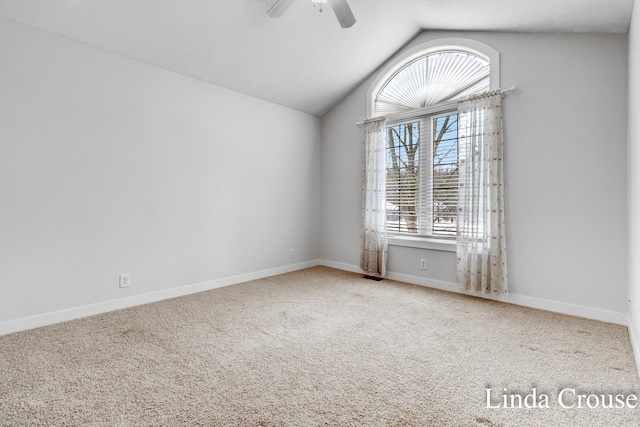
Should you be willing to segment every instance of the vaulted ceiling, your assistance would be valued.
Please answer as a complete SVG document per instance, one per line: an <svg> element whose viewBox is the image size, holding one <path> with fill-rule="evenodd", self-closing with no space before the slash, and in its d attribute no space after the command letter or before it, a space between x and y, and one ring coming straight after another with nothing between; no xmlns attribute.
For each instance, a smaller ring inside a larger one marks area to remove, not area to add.
<svg viewBox="0 0 640 427"><path fill-rule="evenodd" d="M249 95L316 115L322 115L347 94L407 42L422 30L474 30L548 32L603 32L624 33L628 31L634 0L348 0L357 22L351 29L341 29L328 5L322 14L307 0L296 0L283 16L274 20L265 13L275 0L0 0L0 17L21 23L121 55Z"/></svg>

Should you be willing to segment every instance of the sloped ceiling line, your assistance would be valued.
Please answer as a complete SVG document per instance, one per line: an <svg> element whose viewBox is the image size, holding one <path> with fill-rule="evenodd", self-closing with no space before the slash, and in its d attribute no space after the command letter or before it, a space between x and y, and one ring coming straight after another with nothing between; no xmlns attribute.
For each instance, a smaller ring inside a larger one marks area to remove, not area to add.
<svg viewBox="0 0 640 427"><path fill-rule="evenodd" d="M476 31L593 32L628 33L634 0L461 0L444 2L439 0L348 0L358 23L348 29L341 29L332 14L318 12L308 0L296 0L285 14L276 20L265 14L273 0L241 0L229 1L186 0L0 0L1 17L207 82L321 117L422 29Z"/></svg>

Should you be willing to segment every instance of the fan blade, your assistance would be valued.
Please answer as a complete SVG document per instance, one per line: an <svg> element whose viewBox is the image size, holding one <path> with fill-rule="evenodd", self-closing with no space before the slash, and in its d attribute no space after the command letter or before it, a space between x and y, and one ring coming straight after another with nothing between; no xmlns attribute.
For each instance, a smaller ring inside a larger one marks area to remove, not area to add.
<svg viewBox="0 0 640 427"><path fill-rule="evenodd" d="M348 28L355 24L356 22L355 18L346 0L328 0L342 28Z"/></svg>
<svg viewBox="0 0 640 427"><path fill-rule="evenodd" d="M292 4L294 0L276 0L274 4L271 6L267 12L268 15L275 18L280 17Z"/></svg>

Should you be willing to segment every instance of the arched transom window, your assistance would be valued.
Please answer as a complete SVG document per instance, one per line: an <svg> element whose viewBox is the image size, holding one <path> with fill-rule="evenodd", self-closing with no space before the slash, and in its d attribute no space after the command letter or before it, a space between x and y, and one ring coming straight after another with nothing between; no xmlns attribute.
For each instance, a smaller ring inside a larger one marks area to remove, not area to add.
<svg viewBox="0 0 640 427"><path fill-rule="evenodd" d="M441 103L456 100L477 93L489 90L491 86L490 75L490 63L488 59L479 55L468 51L447 49L428 53L409 62L390 75L375 95L373 116L385 116L396 113L428 107Z"/></svg>

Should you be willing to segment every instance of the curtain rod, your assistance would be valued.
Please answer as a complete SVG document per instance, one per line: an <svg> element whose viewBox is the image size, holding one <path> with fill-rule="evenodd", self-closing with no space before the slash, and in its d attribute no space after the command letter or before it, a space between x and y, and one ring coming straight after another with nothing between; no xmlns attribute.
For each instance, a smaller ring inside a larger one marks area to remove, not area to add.
<svg viewBox="0 0 640 427"><path fill-rule="evenodd" d="M370 120L383 119L388 119L390 118L399 119L406 115L415 116L413 115L418 115L424 110L429 110L438 109L449 105L453 106L459 103L474 99L474 98L482 96L484 94L477 94L459 100L440 103L414 110L399 112L401 113L395 113L388 116L382 116L368 119L360 122L356 122L356 126L360 126ZM485 94L499 93L503 94L514 91L518 88L515 85L503 90L498 89L494 91L485 92Z"/></svg>

